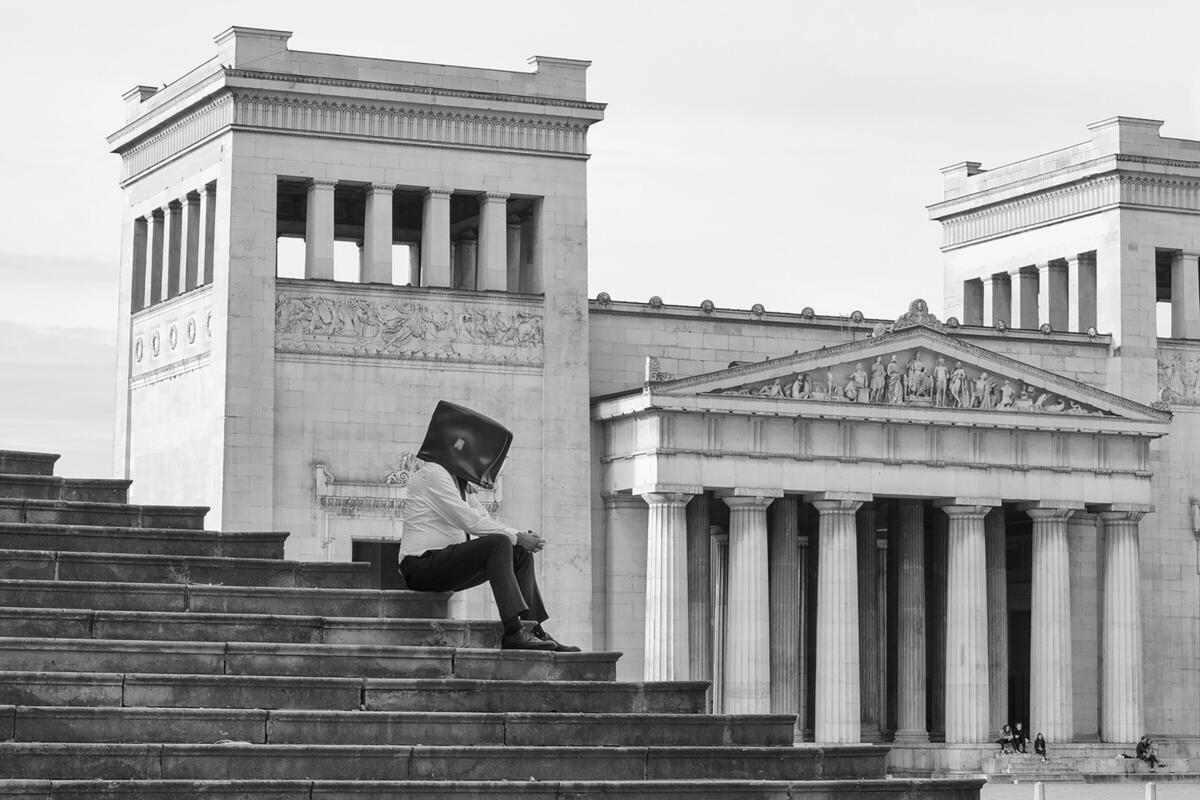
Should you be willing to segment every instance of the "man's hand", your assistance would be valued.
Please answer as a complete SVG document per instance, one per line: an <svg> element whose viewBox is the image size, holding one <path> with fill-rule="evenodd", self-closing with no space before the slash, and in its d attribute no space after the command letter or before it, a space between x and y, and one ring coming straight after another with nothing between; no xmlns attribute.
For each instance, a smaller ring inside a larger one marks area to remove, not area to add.
<svg viewBox="0 0 1200 800"><path fill-rule="evenodd" d="M532 553L540 552L545 546L545 539L531 530L517 532L517 544Z"/></svg>

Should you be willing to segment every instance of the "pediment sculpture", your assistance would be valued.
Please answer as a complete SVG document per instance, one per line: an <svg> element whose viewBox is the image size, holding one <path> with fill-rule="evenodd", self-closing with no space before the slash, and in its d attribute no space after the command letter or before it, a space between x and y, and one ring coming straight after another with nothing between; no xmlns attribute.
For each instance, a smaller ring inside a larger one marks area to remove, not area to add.
<svg viewBox="0 0 1200 800"><path fill-rule="evenodd" d="M803 401L860 403L865 404L976 410L1072 414L1102 416L1107 412L1013 376L992 372L929 350L919 348L875 356L874 360L855 361L816 370L800 370L780 376L716 390L711 394L771 397Z"/></svg>

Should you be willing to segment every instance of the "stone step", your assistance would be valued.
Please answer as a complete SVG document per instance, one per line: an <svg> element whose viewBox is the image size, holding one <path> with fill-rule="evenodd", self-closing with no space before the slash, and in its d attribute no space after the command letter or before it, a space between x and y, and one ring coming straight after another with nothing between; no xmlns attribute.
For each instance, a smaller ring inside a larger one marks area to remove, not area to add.
<svg viewBox="0 0 1200 800"><path fill-rule="evenodd" d="M260 558L282 559L287 532L226 532L164 528L16 523L0 523L0 547L16 550L55 550L60 551Z"/></svg>
<svg viewBox="0 0 1200 800"><path fill-rule="evenodd" d="M222 557L64 552L60 551L0 550L0 579L118 583L168 583L228 586L337 588L344 589L363 588L372 565L365 562L303 562L272 559L230 558Z"/></svg>
<svg viewBox="0 0 1200 800"><path fill-rule="evenodd" d="M845 798L857 800L977 800L983 781L975 778L940 780L773 781L701 780L641 781L531 781L527 779L510 781L366 781L358 782L287 780L214 781L160 780L134 781L0 781L0 798L7 800L173 800L394 800L399 797L437 798L441 800L576 800L600 796L622 800L791 800Z"/></svg>
<svg viewBox="0 0 1200 800"><path fill-rule="evenodd" d="M868 745L828 747L650 747L259 745L240 743L188 744L61 744L0 742L0 779L90 779L293 780L298 778L363 781L382 780L559 781L664 780L684 779L735 780L863 779L883 775L887 748Z"/></svg>
<svg viewBox="0 0 1200 800"><path fill-rule="evenodd" d="M11 522L121 526L202 530L208 507L188 506L142 505L56 500L41 500L14 498L0 498L0 522Z"/></svg>
<svg viewBox="0 0 1200 800"><path fill-rule="evenodd" d="M783 715L736 716L637 714L481 713L228 709L191 708L183 709L148 708L0 706L0 741L55 743L207 743L228 740L258 744L424 745L644 747L657 746L791 746L795 717Z"/></svg>
<svg viewBox="0 0 1200 800"><path fill-rule="evenodd" d="M49 476L54 475L54 466L61 455L46 453L10 450L0 450L0 473Z"/></svg>
<svg viewBox="0 0 1200 800"><path fill-rule="evenodd" d="M453 679L411 679L80 672L9 672L0 672L0 705L153 707L168 708L230 708L399 711L702 714L705 710L706 682L637 683L608 681L509 681Z"/></svg>
<svg viewBox="0 0 1200 800"><path fill-rule="evenodd" d="M88 638L175 641L215 641L468 647L498 649L502 636L500 622L480 620L384 619L380 618L138 611L94 611L83 609L0 607L0 637Z"/></svg>
<svg viewBox="0 0 1200 800"><path fill-rule="evenodd" d="M211 586L176 583L138 583L25 580L0 580L0 607L80 608L108 610L220 613L327 615L343 617L445 619L449 594L400 590L356 589L325 589L251 586Z"/></svg>
<svg viewBox="0 0 1200 800"><path fill-rule="evenodd" d="M122 479L91 479L67 478L45 475L15 474L0 472L0 497L45 500L98 502L103 503L126 503L130 481Z"/></svg>
<svg viewBox="0 0 1200 800"><path fill-rule="evenodd" d="M26 637L0 639L0 662L7 670L52 672L61 671L148 672L202 674L438 678L452 677L491 680L615 680L615 666L620 653L554 653L461 648L231 642L176 642Z"/></svg>

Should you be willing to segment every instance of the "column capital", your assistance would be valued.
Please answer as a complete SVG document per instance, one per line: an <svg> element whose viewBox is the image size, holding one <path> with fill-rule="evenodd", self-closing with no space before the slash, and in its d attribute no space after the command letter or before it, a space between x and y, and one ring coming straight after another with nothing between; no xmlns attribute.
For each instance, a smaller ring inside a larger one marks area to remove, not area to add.
<svg viewBox="0 0 1200 800"><path fill-rule="evenodd" d="M1155 508L1153 504L1119 503L1097 505L1093 507L1096 515L1106 523L1121 522L1139 523L1147 514L1154 512Z"/></svg>
<svg viewBox="0 0 1200 800"><path fill-rule="evenodd" d="M689 493L669 492L648 492L638 494L648 505L655 506L659 505L676 506L683 506L687 504L694 495Z"/></svg>
<svg viewBox="0 0 1200 800"><path fill-rule="evenodd" d="M201 198L200 192L196 190L191 190L185 194L185 198L189 204L197 204L200 202Z"/></svg>
<svg viewBox="0 0 1200 800"><path fill-rule="evenodd" d="M856 500L834 500L817 500L809 501L820 513L823 516L830 513L851 515L856 513L863 504L864 501Z"/></svg>
<svg viewBox="0 0 1200 800"><path fill-rule="evenodd" d="M338 182L336 179L320 178L311 178L309 184L310 188L327 189L333 189Z"/></svg>
<svg viewBox="0 0 1200 800"><path fill-rule="evenodd" d="M784 495L782 489L743 487L729 489L717 490L714 494L717 498L722 500L731 507L738 507L759 504L764 508L776 499Z"/></svg>
<svg viewBox="0 0 1200 800"><path fill-rule="evenodd" d="M1046 273L1050 271L1053 267L1053 262L1049 261L1045 261L1043 262L1039 262L1034 265L1037 269L1039 273Z"/></svg>
<svg viewBox="0 0 1200 800"><path fill-rule="evenodd" d="M1084 505L1083 501L1067 500L1039 500L1020 504L1019 508L1024 511L1033 519L1046 519L1050 520L1059 519L1066 520L1076 512L1084 510Z"/></svg>
<svg viewBox="0 0 1200 800"><path fill-rule="evenodd" d="M453 193L453 188L431 187L425 190L423 196L436 199L448 199Z"/></svg>
<svg viewBox="0 0 1200 800"><path fill-rule="evenodd" d="M645 503L640 496L629 494L619 494L614 493L602 495L602 498L605 505L606 509L613 509L625 507L638 508L645 508Z"/></svg>
<svg viewBox="0 0 1200 800"><path fill-rule="evenodd" d="M823 492L807 493L803 495L803 501L810 503L814 503L823 501L854 502L862 503L871 501L873 497L872 493L854 492L827 491Z"/></svg>
<svg viewBox="0 0 1200 800"><path fill-rule="evenodd" d="M509 193L488 191L480 195L480 203L499 202L506 202L510 197Z"/></svg>
<svg viewBox="0 0 1200 800"><path fill-rule="evenodd" d="M655 483L636 486L632 488L632 495L665 494L682 494L690 496L700 494L704 491L704 487L698 484L681 484Z"/></svg>
<svg viewBox="0 0 1200 800"><path fill-rule="evenodd" d="M990 497L957 497L941 499L934 502L934 506L944 511L950 517L972 516L984 516L994 508L1001 505L1001 499Z"/></svg>
<svg viewBox="0 0 1200 800"><path fill-rule="evenodd" d="M1200 259L1200 251L1196 250L1191 250L1183 249L1178 252L1178 257L1188 259Z"/></svg>
<svg viewBox="0 0 1200 800"><path fill-rule="evenodd" d="M169 213L176 214L181 213L183 203L179 199L174 199L167 202L166 208Z"/></svg>
<svg viewBox="0 0 1200 800"><path fill-rule="evenodd" d="M396 184L378 183L371 183L366 188L367 193L384 194L392 194L396 188Z"/></svg>

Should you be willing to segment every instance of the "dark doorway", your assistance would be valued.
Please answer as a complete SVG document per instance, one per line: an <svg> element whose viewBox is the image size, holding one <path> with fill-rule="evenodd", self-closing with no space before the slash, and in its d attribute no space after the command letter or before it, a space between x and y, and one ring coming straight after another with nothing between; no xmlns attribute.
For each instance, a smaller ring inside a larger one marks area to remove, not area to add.
<svg viewBox="0 0 1200 800"><path fill-rule="evenodd" d="M1032 564L1032 523L1025 513L1011 506L1006 506L1006 547L1009 663L1008 719L1010 723L1023 722L1027 730L1030 719L1030 663Z"/></svg>

